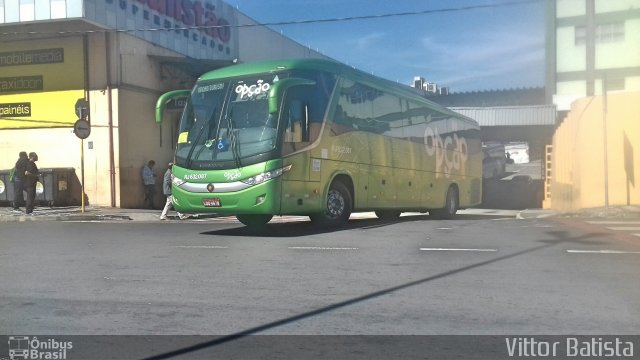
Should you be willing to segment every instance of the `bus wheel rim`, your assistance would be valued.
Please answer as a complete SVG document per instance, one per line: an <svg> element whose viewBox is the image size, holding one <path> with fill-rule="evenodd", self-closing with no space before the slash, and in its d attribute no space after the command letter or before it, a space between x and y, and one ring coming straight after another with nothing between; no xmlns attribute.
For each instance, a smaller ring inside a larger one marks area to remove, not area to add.
<svg viewBox="0 0 640 360"><path fill-rule="evenodd" d="M340 192L336 190L330 190L327 200L327 209L328 213L331 217L336 218L340 216L344 213L345 206L345 202L344 198Z"/></svg>

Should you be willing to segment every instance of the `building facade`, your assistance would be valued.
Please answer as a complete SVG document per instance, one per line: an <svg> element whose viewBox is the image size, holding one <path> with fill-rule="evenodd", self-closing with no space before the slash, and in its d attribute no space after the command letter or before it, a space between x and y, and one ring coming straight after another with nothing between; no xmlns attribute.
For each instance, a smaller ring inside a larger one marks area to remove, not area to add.
<svg viewBox="0 0 640 360"><path fill-rule="evenodd" d="M20 151L36 151L39 155L39 168L73 168L78 179L69 191L69 203L79 203L83 195L89 204L129 208L142 207L144 197L140 169L149 160L155 160L158 165L156 171L159 180L172 157L177 136L177 122L181 110L178 106L161 125L154 123L155 103L159 95L169 90L190 88L201 73L238 62L283 58L326 57L263 26L220 0L0 0L0 169L12 168ZM82 141L74 134L73 127L78 118L77 105L81 99L88 104L87 119L91 125L91 134ZM161 184L158 184L157 205L162 203ZM84 183L84 195L79 185Z"/></svg>
<svg viewBox="0 0 640 360"><path fill-rule="evenodd" d="M546 51L547 55L546 94L547 101L556 105L558 112L558 126L553 137L553 144L547 147L545 157L545 194L544 207L562 211L572 212L587 208L632 205L637 205L640 198L637 185L638 169L637 163L640 140L638 121L638 100L640 96L640 0L558 0L547 2L547 28Z"/></svg>
<svg viewBox="0 0 640 360"><path fill-rule="evenodd" d="M556 105L559 111L568 111L573 101L585 97L603 94L603 89L607 91L640 91L640 21L640 0L556 0L547 2L546 71L547 101Z"/></svg>

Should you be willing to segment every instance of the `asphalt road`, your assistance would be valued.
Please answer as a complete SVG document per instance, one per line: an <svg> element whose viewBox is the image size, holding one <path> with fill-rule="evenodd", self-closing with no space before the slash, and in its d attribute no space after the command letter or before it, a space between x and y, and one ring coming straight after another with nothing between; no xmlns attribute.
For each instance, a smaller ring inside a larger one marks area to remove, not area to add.
<svg viewBox="0 0 640 360"><path fill-rule="evenodd" d="M571 227L552 219L517 219L465 216L449 221L431 220L424 216L412 216L395 223L383 223L377 220L351 220L347 228L338 230L312 228L307 221L270 224L263 232L250 231L239 224L220 221L196 223L170 222L143 223L111 222L39 222L2 224L0 238L0 334L97 334L120 335L198 334L340 335L531 334L640 334L640 242L624 241L598 229Z"/></svg>

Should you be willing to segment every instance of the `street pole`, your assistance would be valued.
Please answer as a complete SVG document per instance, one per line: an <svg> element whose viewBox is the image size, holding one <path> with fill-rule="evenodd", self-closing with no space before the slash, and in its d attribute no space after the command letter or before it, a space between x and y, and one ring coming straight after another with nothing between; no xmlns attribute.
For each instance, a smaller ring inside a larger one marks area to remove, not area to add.
<svg viewBox="0 0 640 360"><path fill-rule="evenodd" d="M608 152L607 129L607 97L606 78L605 74L602 81L603 103L603 137L604 153L603 151L604 159L604 183L605 191L604 196L605 204L605 208L608 209L609 205L608 182Z"/></svg>
<svg viewBox="0 0 640 360"><path fill-rule="evenodd" d="M84 213L85 211L85 200L84 181L85 183L84 174L84 139L81 139L81 191L81 212Z"/></svg>

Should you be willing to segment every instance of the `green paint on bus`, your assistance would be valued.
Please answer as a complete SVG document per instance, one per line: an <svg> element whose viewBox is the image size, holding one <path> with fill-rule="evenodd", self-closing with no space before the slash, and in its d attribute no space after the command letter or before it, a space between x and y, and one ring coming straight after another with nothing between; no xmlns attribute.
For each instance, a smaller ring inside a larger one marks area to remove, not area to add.
<svg viewBox="0 0 640 360"><path fill-rule="evenodd" d="M458 209L477 205L481 202L482 157L479 126L475 121L447 109L425 98L415 89L373 76L336 62L314 59L301 59L234 65L209 72L201 76L191 92L173 91L161 96L156 107L156 122L162 122L163 109L172 98L188 96L181 120L175 156L173 192L176 210L188 213L213 213L235 215L246 225L258 226L268 222L273 215L309 215L314 222L335 226L345 224L352 211L375 211L380 217L393 218L405 211L425 211L440 218L451 218Z"/></svg>

